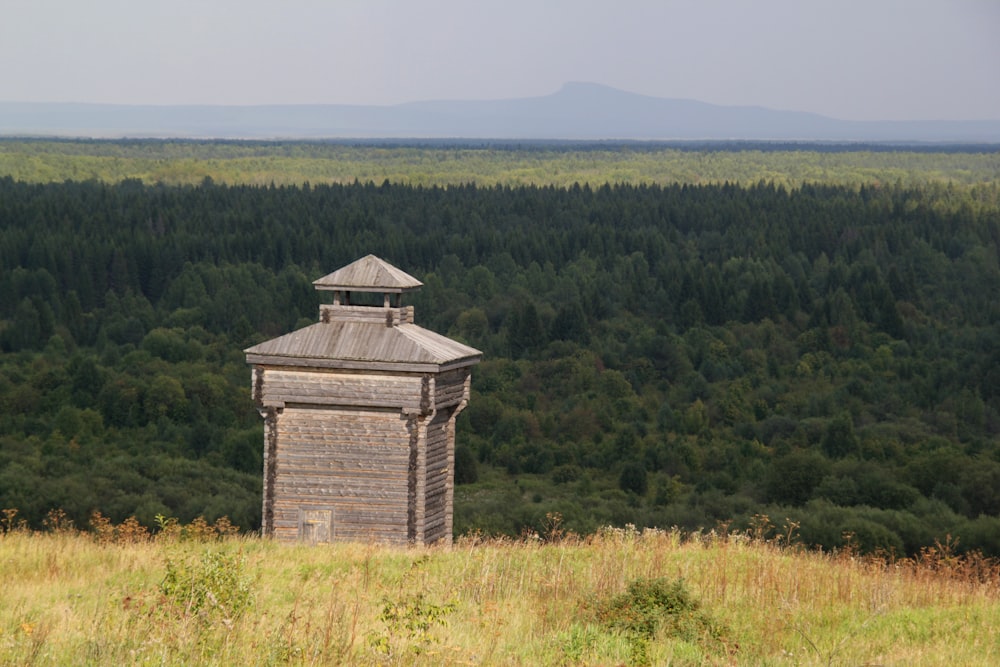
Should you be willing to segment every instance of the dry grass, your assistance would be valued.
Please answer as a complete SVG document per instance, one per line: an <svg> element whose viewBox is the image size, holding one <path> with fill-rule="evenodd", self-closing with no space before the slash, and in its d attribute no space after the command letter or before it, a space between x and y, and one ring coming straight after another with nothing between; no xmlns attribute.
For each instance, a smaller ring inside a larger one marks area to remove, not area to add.
<svg viewBox="0 0 1000 667"><path fill-rule="evenodd" d="M583 664L896 665L1000 665L1000 569L993 560L956 556L948 544L909 560L863 558L849 551L832 555L807 552L742 535L682 535L676 532L611 529L585 539L552 531L548 539L501 540L465 538L448 548L393 548L369 544L290 546L205 529L163 531L155 538L131 528L111 533L98 522L90 533L66 528L39 533L12 529L0 535L0 664L451 664L542 665ZM678 636L662 631L648 640L602 625L596 609L637 579L681 580L719 636ZM163 585L169 569L205 584L217 579L230 588L245 585L252 595L244 609L217 588L198 605Z"/></svg>

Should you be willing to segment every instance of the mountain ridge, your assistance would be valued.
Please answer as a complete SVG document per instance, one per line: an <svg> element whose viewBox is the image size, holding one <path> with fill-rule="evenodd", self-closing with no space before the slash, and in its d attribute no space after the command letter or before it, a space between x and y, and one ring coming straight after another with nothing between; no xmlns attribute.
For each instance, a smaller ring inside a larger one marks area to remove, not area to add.
<svg viewBox="0 0 1000 667"><path fill-rule="evenodd" d="M427 139L634 140L921 142L1000 143L1000 120L853 121L841 120L810 112L777 110L756 106L725 106L689 99L652 97L594 83L569 82L553 93L541 96L490 100L426 100L386 106L306 104L230 106L216 105L122 105L87 103L0 102L0 136L45 136L111 138L157 137L243 139L423 138Z"/></svg>

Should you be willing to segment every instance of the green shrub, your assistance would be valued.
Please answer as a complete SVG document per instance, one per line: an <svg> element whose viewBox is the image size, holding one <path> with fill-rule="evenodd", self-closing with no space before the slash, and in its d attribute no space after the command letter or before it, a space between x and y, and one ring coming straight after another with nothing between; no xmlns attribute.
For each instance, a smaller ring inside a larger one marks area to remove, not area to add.
<svg viewBox="0 0 1000 667"><path fill-rule="evenodd" d="M184 614L196 614L208 619L218 618L227 624L239 617L253 605L255 599L252 579L246 571L246 560L242 553L227 553L223 551L208 550L202 553L199 560L176 562L168 557L166 564L166 575L160 586L162 592L167 599L175 603Z"/></svg>
<svg viewBox="0 0 1000 667"><path fill-rule="evenodd" d="M640 578L629 583L626 591L598 605L597 615L600 622L608 628L650 640L659 633L686 641L695 642L708 638L717 641L721 639L721 630L700 608L700 604L688 591L680 579L672 581L662 577L652 579Z"/></svg>

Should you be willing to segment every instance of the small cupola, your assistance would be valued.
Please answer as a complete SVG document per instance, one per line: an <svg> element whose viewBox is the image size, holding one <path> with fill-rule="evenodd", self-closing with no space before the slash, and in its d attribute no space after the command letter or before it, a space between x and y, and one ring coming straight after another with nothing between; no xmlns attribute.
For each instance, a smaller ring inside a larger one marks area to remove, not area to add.
<svg viewBox="0 0 1000 667"><path fill-rule="evenodd" d="M401 293L419 290L424 284L412 276L373 255L368 255L313 282L318 291L333 291L333 304L323 304L320 308L320 321L326 323L337 321L384 320L387 327L413 322L413 308L401 306ZM382 305L372 301L372 294L382 294Z"/></svg>

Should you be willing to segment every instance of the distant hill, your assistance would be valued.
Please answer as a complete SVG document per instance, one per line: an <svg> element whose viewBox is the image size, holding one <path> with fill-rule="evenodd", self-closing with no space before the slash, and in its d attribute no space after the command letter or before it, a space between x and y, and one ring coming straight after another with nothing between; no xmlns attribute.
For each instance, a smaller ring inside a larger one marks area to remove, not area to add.
<svg viewBox="0 0 1000 667"><path fill-rule="evenodd" d="M485 101L429 101L386 106L326 105L200 106L138 106L93 104L0 102L0 135L14 136L252 138L302 139L333 138L460 138L603 140L739 140L1000 143L1000 120L964 121L844 121L810 113L774 110L758 107L723 106L685 99L655 98L588 83L569 83L553 94L539 97Z"/></svg>

